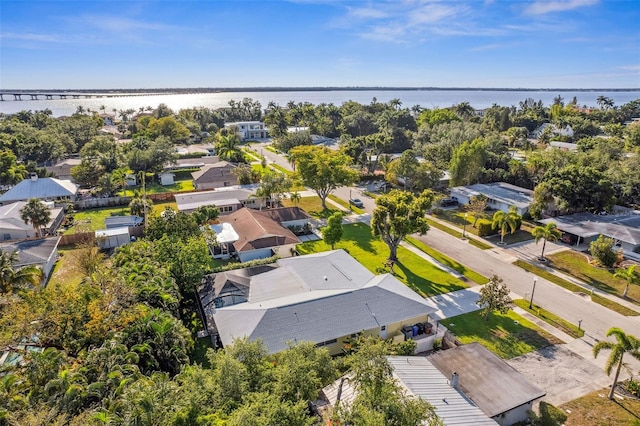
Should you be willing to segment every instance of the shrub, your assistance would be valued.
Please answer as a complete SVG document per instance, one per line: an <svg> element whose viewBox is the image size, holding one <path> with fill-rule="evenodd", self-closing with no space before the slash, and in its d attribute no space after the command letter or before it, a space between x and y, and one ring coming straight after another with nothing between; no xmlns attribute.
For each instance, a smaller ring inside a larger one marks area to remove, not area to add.
<svg viewBox="0 0 640 426"><path fill-rule="evenodd" d="M638 380L630 379L625 383L624 387L628 392L637 397L640 397L640 383Z"/></svg>
<svg viewBox="0 0 640 426"><path fill-rule="evenodd" d="M433 350L435 350L436 351L441 349L443 340L442 338L435 338L433 342Z"/></svg>
<svg viewBox="0 0 640 426"><path fill-rule="evenodd" d="M498 230L493 228L492 226L492 222L488 220L484 219L480 219L477 224L478 236L482 237L485 236L497 234Z"/></svg>
<svg viewBox="0 0 640 426"><path fill-rule="evenodd" d="M594 259L601 265L605 267L609 268L613 267L616 262L618 258L617 254L613 249L615 242L612 238L608 238L600 235L597 240L591 242L589 250Z"/></svg>
<svg viewBox="0 0 640 426"><path fill-rule="evenodd" d="M409 356L414 355L417 345L416 340L410 339L399 343L393 346L392 350L395 355L404 356Z"/></svg>

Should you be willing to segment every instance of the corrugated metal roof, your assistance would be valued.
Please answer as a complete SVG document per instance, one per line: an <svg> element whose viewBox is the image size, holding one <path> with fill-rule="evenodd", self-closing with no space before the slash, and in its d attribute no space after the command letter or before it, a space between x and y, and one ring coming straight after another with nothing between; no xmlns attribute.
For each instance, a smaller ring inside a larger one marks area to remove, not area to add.
<svg viewBox="0 0 640 426"><path fill-rule="evenodd" d="M525 188L519 187L503 182L497 182L489 184L477 184L466 186L455 187L450 189L452 195L459 193L469 197L475 196L482 194L491 199L502 202L509 205L513 205L519 208L527 208L533 202L533 191Z"/></svg>
<svg viewBox="0 0 640 426"><path fill-rule="evenodd" d="M443 375L426 357L387 357L394 370L394 375L408 392L428 402L436 409L436 413L446 426L490 426L494 426L498 423L489 417L469 399L458 390L450 386L448 378Z"/></svg>

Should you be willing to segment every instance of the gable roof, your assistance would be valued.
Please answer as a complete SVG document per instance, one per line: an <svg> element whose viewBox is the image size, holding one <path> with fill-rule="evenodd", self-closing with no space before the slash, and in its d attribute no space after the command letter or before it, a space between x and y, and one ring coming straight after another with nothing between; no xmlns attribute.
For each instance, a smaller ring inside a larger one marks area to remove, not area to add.
<svg viewBox="0 0 640 426"><path fill-rule="evenodd" d="M36 265L40 265L48 262L49 259L56 249L61 238L60 236L54 237L19 242L0 245L0 249L4 252L18 252L18 262L15 266Z"/></svg>
<svg viewBox="0 0 640 426"><path fill-rule="evenodd" d="M213 164L207 164L200 170L191 174L195 183L218 182L231 178L237 184L237 176L236 176L230 172L237 167L236 166L226 161L220 161Z"/></svg>
<svg viewBox="0 0 640 426"><path fill-rule="evenodd" d="M255 194L255 187L250 186L246 187L235 186L227 188L219 188L215 190L180 194L177 193L174 195L179 211L186 211L193 210L201 206L214 205L220 205L239 204L243 201L248 199Z"/></svg>
<svg viewBox="0 0 640 426"><path fill-rule="evenodd" d="M435 311L425 300L390 274L374 275L342 249L323 253L278 260L280 268L254 276L250 281L248 301L208 311L205 315L213 317L223 345L231 344L235 338L246 336L253 340L261 339L271 354L285 349L289 341L302 341L323 342L366 330L379 328L381 324L389 324L404 321Z"/></svg>
<svg viewBox="0 0 640 426"><path fill-rule="evenodd" d="M507 363L478 343L474 342L428 356L429 361L448 378L456 371L459 376L459 388L486 414L491 417L498 415L544 396L547 393L531 383L520 373Z"/></svg>
<svg viewBox="0 0 640 426"><path fill-rule="evenodd" d="M258 213L273 220L280 223L298 220L306 220L311 219L311 216L307 214L304 210L296 206L297 207L288 207L268 209L260 211Z"/></svg>
<svg viewBox="0 0 640 426"><path fill-rule="evenodd" d="M22 181L1 196L0 197L0 203L27 200L32 198L43 199L63 197L74 197L78 190L77 185L68 180L62 180L54 178L30 178Z"/></svg>
<svg viewBox="0 0 640 426"><path fill-rule="evenodd" d="M256 210L245 208L241 208L227 215L219 217L220 222L231 224L238 235L239 239L233 243L236 251L241 252L283 245L300 243L300 241L289 229L285 228L273 220L263 215L259 214Z"/></svg>
<svg viewBox="0 0 640 426"><path fill-rule="evenodd" d="M388 360L393 369L393 373L403 387L413 395L419 397L428 402L436 409L436 413L446 426L465 426L469 425L488 426L498 424L489 417L459 390L451 386L447 377L443 374L425 357L411 357L389 356Z"/></svg>

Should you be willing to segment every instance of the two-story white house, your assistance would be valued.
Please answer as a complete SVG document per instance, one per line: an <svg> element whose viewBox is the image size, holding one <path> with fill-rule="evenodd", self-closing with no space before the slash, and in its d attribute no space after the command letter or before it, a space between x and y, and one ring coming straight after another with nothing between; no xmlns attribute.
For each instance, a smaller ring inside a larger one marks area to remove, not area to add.
<svg viewBox="0 0 640 426"><path fill-rule="evenodd" d="M245 121L241 122L224 123L224 127L235 127L239 138L243 141L247 140L264 139L269 137L268 133L268 129L266 125L262 122L258 121Z"/></svg>

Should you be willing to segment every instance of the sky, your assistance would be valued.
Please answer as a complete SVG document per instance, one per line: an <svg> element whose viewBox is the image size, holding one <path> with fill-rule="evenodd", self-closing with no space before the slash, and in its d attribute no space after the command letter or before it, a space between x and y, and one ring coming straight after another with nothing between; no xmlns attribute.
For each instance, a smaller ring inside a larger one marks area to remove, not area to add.
<svg viewBox="0 0 640 426"><path fill-rule="evenodd" d="M99 89L233 87L444 87L511 88L640 88L640 0L452 1L414 0L368 1L310 0L230 1L62 1L0 0L0 89Z"/></svg>

